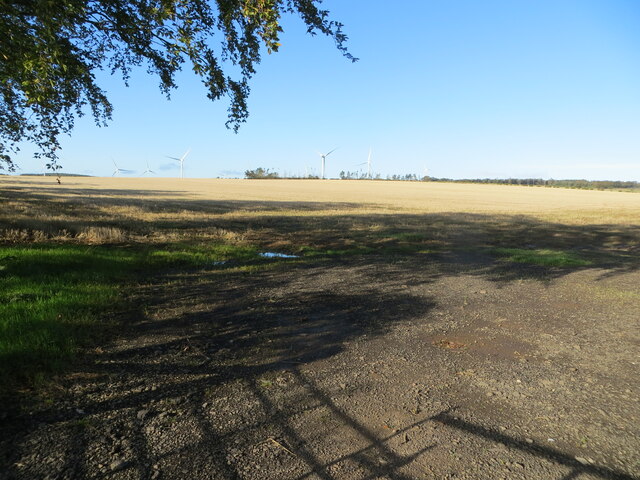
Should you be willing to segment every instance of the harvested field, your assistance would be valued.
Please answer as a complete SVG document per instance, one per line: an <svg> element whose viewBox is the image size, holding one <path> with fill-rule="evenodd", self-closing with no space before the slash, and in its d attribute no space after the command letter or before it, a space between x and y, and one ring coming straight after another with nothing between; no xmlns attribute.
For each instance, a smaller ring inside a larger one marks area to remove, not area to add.
<svg viewBox="0 0 640 480"><path fill-rule="evenodd" d="M223 202L230 202L236 207L223 213L262 213L266 211L279 210L336 212L348 210L429 213L516 214L577 223L586 219L600 219L614 223L636 222L640 207L638 197L633 193L511 186L441 183L375 181L258 180L206 179L108 178L84 177L63 177L63 185L56 185L51 177L6 177L2 179L3 192L27 189L40 196L69 199L79 195L91 195L91 203L119 204L124 207L129 203L133 207L160 201L167 202L171 205L180 200L186 201L185 210L199 201L209 202L210 213L216 213L215 206ZM249 208L252 202L261 202L263 208Z"/></svg>
<svg viewBox="0 0 640 480"><path fill-rule="evenodd" d="M4 433L0 443L1 479L25 478L406 479L568 479L640 478L640 288L640 195L628 193L479 185L355 181L116 179L63 177L61 186L48 177L0 177L0 236L5 246L63 245L98 246L102 249L198 254L197 260L143 270L122 290L119 303L103 314L118 327L91 343L71 366L39 388L15 390L0 415ZM257 253L267 251L291 254L297 258L263 258ZM4 257L2 266L10 271L12 258Z"/></svg>

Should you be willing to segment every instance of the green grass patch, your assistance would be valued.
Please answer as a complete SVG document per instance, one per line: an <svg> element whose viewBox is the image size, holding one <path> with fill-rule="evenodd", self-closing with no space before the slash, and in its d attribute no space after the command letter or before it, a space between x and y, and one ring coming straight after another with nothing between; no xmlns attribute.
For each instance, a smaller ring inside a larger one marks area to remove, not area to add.
<svg viewBox="0 0 640 480"><path fill-rule="evenodd" d="M497 248L492 250L493 253L508 261L516 263L524 263L544 266L563 267L567 267L586 266L591 265L591 261L581 258L575 253L558 250L541 249Z"/></svg>
<svg viewBox="0 0 640 480"><path fill-rule="evenodd" d="M121 249L79 246L52 246L33 247L0 247L0 381L4 385L37 382L45 373L59 371L68 361L76 350L89 336L90 326L95 323L99 312L110 307L116 299L120 282L127 282L127 277L133 273L137 263L136 253Z"/></svg>
<svg viewBox="0 0 640 480"><path fill-rule="evenodd" d="M215 262L234 260L244 263L257 258L256 250L250 247L219 244L194 246L175 244L158 247L136 247L61 245L0 246L0 389L20 385L33 385L65 367L81 346L97 342L108 323L108 312L114 312L123 302L122 292L133 285L139 275L173 267L198 267L211 265Z"/></svg>

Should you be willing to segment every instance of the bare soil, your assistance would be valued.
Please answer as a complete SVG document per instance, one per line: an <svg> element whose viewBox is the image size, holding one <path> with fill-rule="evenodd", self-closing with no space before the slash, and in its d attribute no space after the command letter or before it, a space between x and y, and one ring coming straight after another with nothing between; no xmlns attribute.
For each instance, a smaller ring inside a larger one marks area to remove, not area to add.
<svg viewBox="0 0 640 480"><path fill-rule="evenodd" d="M259 273L227 272L217 269L177 272L144 281L132 295L137 309L127 313L118 339L89 353L78 370L59 381L59 393L51 392L51 400L3 412L2 479L25 478L361 479L476 478L574 479L639 478L640 460L638 373L638 323L640 308L637 272L578 271L559 276L523 265L517 279L502 283L485 275L491 261L485 257L433 255L417 257L333 259L320 265L289 263Z"/></svg>

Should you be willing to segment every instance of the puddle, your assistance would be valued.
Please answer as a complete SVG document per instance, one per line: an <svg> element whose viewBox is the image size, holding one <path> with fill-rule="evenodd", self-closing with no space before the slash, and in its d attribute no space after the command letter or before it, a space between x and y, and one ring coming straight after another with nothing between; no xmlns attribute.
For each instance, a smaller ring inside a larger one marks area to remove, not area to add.
<svg viewBox="0 0 640 480"><path fill-rule="evenodd" d="M228 261L215 261L211 263L211 265L216 266L224 265L228 263Z"/></svg>
<svg viewBox="0 0 640 480"><path fill-rule="evenodd" d="M299 256L273 252L261 252L263 253L259 253L259 256L266 258L299 258Z"/></svg>

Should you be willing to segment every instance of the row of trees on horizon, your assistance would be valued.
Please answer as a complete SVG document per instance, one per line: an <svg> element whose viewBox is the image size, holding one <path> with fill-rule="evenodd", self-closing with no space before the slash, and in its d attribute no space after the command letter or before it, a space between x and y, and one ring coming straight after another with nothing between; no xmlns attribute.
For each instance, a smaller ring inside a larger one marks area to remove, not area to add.
<svg viewBox="0 0 640 480"><path fill-rule="evenodd" d="M460 179L440 178L427 176L419 177L415 174L394 174L384 177L380 174L369 176L366 172L356 171L358 172L340 171L339 179L346 180L417 181L463 183L497 184L502 185L537 186L586 189L617 189L640 190L640 182L634 181L600 180L595 181L580 179L565 179L561 180L534 178L518 178L496 179L485 178L467 179ZM253 170L245 170L246 179L319 179L318 175L309 175L303 176L287 175L281 176L278 172L260 167Z"/></svg>

